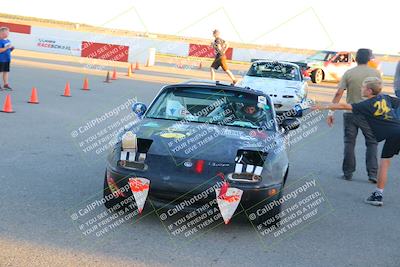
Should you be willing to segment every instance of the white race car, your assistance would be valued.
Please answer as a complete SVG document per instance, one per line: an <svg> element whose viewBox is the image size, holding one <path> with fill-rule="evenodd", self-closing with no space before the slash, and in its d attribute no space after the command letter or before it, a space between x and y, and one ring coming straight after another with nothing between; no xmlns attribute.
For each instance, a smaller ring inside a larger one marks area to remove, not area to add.
<svg viewBox="0 0 400 267"><path fill-rule="evenodd" d="M310 78L305 78L301 73L299 66L293 63L287 62L282 62L266 60L258 60L253 62L247 73L239 83L238 86L244 87L248 87L252 89L259 90L269 95L273 101L277 113L280 114L292 110L296 110L296 116L302 116L302 105L306 100L308 89L307 82Z"/></svg>

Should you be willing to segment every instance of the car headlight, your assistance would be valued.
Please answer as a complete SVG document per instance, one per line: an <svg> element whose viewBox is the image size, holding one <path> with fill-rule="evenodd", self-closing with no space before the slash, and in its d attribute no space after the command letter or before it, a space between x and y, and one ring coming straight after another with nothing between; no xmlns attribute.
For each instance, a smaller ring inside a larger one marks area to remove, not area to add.
<svg viewBox="0 0 400 267"><path fill-rule="evenodd" d="M294 89L294 92L297 97L301 99L303 97L302 92L300 88L291 88Z"/></svg>
<svg viewBox="0 0 400 267"><path fill-rule="evenodd" d="M135 134L131 131L127 131L122 137L122 150L125 151L136 151L137 147L137 139L136 134Z"/></svg>
<svg viewBox="0 0 400 267"><path fill-rule="evenodd" d="M297 91L299 92L296 92L296 96L301 99L303 97L303 93L302 95L301 91Z"/></svg>

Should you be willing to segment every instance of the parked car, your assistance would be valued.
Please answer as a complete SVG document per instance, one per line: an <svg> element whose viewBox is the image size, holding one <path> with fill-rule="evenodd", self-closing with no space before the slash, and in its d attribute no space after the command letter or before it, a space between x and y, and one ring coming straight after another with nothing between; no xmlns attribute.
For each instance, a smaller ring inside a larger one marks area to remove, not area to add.
<svg viewBox="0 0 400 267"><path fill-rule="evenodd" d="M294 110L296 111L296 116L302 116L302 104L306 101L308 90L307 78L304 78L298 65L290 62L266 60L255 60L252 64L246 74L237 86L247 87L253 89L259 90L271 97L276 111L279 114Z"/></svg>

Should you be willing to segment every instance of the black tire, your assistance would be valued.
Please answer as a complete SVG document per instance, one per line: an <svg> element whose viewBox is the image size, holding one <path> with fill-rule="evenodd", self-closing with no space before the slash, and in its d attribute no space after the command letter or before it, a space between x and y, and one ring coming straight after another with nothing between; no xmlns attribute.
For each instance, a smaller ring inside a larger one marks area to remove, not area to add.
<svg viewBox="0 0 400 267"><path fill-rule="evenodd" d="M112 193L108 185L107 180L107 174L105 174L104 181L104 188L103 195L105 202L104 204L107 209L116 209L113 207L116 207L120 202L124 200L124 198L122 197L114 197L110 199L107 202L107 199Z"/></svg>
<svg viewBox="0 0 400 267"><path fill-rule="evenodd" d="M322 69L316 69L312 71L311 76L311 81L314 83L318 84L322 82L324 78L324 73Z"/></svg>

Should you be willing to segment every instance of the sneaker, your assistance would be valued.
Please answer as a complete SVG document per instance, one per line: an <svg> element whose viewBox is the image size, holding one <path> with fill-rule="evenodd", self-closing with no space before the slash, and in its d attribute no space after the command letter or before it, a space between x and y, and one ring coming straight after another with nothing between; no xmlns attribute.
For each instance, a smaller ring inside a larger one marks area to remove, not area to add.
<svg viewBox="0 0 400 267"><path fill-rule="evenodd" d="M351 181L352 179L352 174L344 174L342 177L344 180Z"/></svg>
<svg viewBox="0 0 400 267"><path fill-rule="evenodd" d="M370 181L372 183L376 184L377 182L377 178L375 177L370 176L368 179L368 181Z"/></svg>
<svg viewBox="0 0 400 267"><path fill-rule="evenodd" d="M365 198L365 203L370 204L376 206L382 206L383 204L383 195L376 191L372 193L371 196L366 199Z"/></svg>
<svg viewBox="0 0 400 267"><path fill-rule="evenodd" d="M4 89L12 91L12 88L8 85L10 84L5 84L4 87Z"/></svg>

